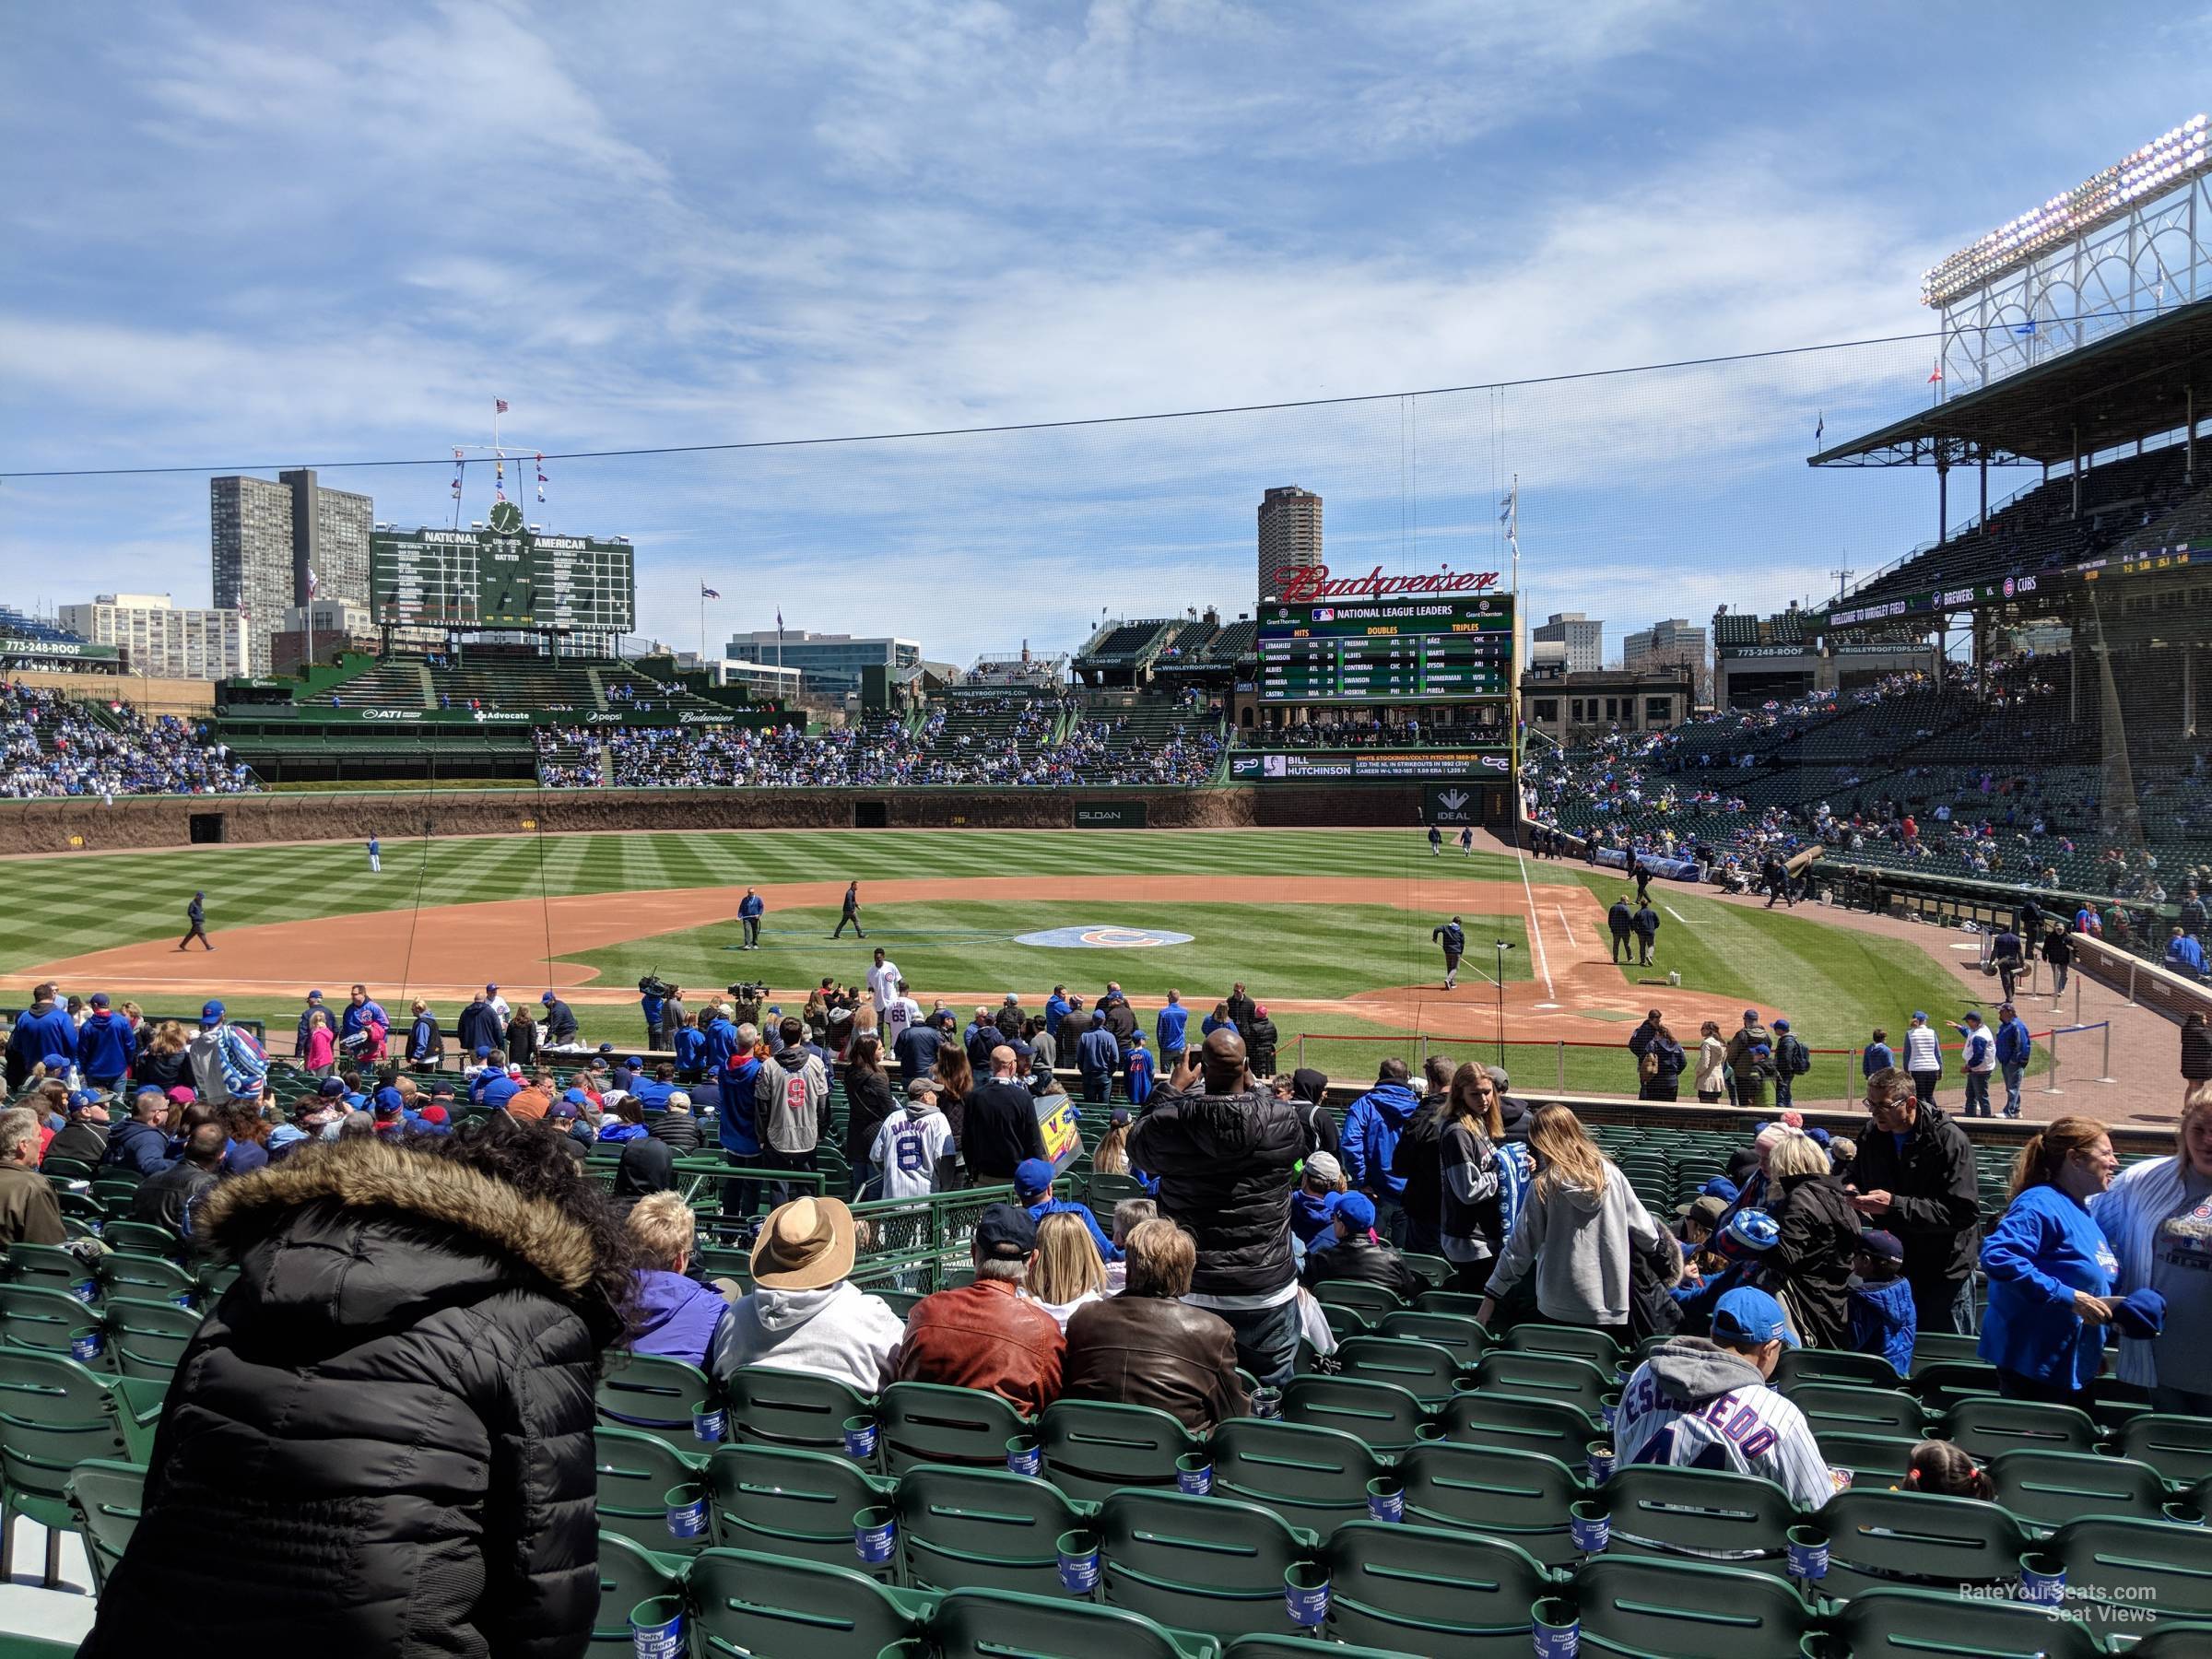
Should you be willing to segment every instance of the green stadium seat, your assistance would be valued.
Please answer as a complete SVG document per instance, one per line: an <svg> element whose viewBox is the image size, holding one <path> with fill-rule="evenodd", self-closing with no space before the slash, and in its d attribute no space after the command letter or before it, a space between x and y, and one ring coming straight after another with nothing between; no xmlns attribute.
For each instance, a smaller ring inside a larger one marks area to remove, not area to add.
<svg viewBox="0 0 2212 1659"><path fill-rule="evenodd" d="M1909 1470L1911 1454L1920 1441L1915 1435L1863 1435L1826 1432L1818 1435L1821 1453L1831 1467L1850 1470L1856 1479L1885 1484L1898 1484Z"/></svg>
<svg viewBox="0 0 2212 1659"><path fill-rule="evenodd" d="M1428 1342L1449 1349L1462 1369L1470 1369L1491 1343L1488 1331L1471 1316L1427 1312L1417 1309L1396 1311L1384 1316L1376 1329L1381 1335Z"/></svg>
<svg viewBox="0 0 2212 1659"><path fill-rule="evenodd" d="M48 1530L44 1582L50 1589L59 1583L60 1535L77 1524L67 1498L68 1476L78 1464L92 1460L137 1462L147 1454L146 1443L128 1431L113 1394L102 1379L65 1356L0 1347L0 1582L12 1573L15 1515L25 1515Z"/></svg>
<svg viewBox="0 0 2212 1659"><path fill-rule="evenodd" d="M1610 1378L1624 1357L1618 1345L1604 1331L1532 1322L1514 1325L1502 1338L1502 1347L1512 1352L1570 1355L1591 1361Z"/></svg>
<svg viewBox="0 0 2212 1659"><path fill-rule="evenodd" d="M1341 1526L1330 1540L1327 1553L1332 1594L1327 1630L1332 1640L1424 1654L1523 1656L1531 1652L1531 1606L1553 1589L1545 1568L1512 1543L1467 1532L1367 1521Z"/></svg>
<svg viewBox="0 0 2212 1659"><path fill-rule="evenodd" d="M722 1446L707 1460L706 1476L716 1538L723 1547L750 1549L861 1570L854 1546L853 1518L860 1510L884 1504L894 1488L888 1481L871 1477L842 1455L800 1448L742 1443Z"/></svg>
<svg viewBox="0 0 2212 1659"><path fill-rule="evenodd" d="M724 1380L729 1430L734 1437L757 1443L842 1453L844 1422L854 1416L874 1416L874 1401L841 1381L774 1367L759 1366L738 1369Z"/></svg>
<svg viewBox="0 0 2212 1659"><path fill-rule="evenodd" d="M2212 1652L2212 1623L2177 1622L2164 1624L2124 1651L2130 1659L2201 1659L2204 1654Z"/></svg>
<svg viewBox="0 0 2212 1659"><path fill-rule="evenodd" d="M1401 1252L1401 1258L1408 1268L1429 1286L1441 1287L1447 1285L1456 1275L1457 1270L1452 1263L1440 1255L1406 1252Z"/></svg>
<svg viewBox="0 0 2212 1659"><path fill-rule="evenodd" d="M1974 1659L2100 1659L2107 1651L2085 1625L2070 1618L2053 1618L2045 1608L2022 1603L1984 1598L1969 1599L1928 1591L1893 1588L1874 1590L1853 1597L1831 1620L1830 1640L1853 1659L1924 1659L1934 1654L1970 1655Z"/></svg>
<svg viewBox="0 0 2212 1659"><path fill-rule="evenodd" d="M1584 1465L1590 1442L1609 1438L1597 1418L1578 1406L1553 1399L1539 1399L1506 1393L1469 1392L1457 1394L1446 1405L1440 1419L1443 1439L1450 1442L1495 1446L1545 1453L1574 1469Z"/></svg>
<svg viewBox="0 0 2212 1659"><path fill-rule="evenodd" d="M120 1295L109 1299L103 1309L110 1359L122 1376L152 1380L171 1378L200 1326L203 1315L171 1303Z"/></svg>
<svg viewBox="0 0 2212 1659"><path fill-rule="evenodd" d="M620 1534L656 1554L691 1556L713 1543L711 1534L680 1540L670 1534L666 1524L665 1493L677 1485L703 1480L706 1459L681 1454L655 1433L602 1423L594 1426L597 1513L600 1531Z"/></svg>
<svg viewBox="0 0 2212 1659"><path fill-rule="evenodd" d="M106 1295L124 1295L149 1300L164 1300L197 1307L203 1291L197 1276L164 1256L118 1251L100 1258L99 1276Z"/></svg>
<svg viewBox="0 0 2212 1659"><path fill-rule="evenodd" d="M1103 1599L1171 1626L1225 1637L1278 1629L1287 1621L1284 1607L1285 1571L1294 1563L1313 1559L1317 1541L1312 1534L1294 1531L1267 1509L1230 1499L1134 1491L1116 1494L1100 1507L1095 1527L1101 1540Z"/></svg>
<svg viewBox="0 0 2212 1659"><path fill-rule="evenodd" d="M1469 1318L1476 1318L1486 1298L1482 1294L1440 1289L1422 1291L1415 1300L1414 1308L1419 1312L1460 1314Z"/></svg>
<svg viewBox="0 0 2212 1659"><path fill-rule="evenodd" d="M1048 1478L1071 1499L1097 1501L1124 1488L1174 1488L1177 1459L1201 1445L1173 1415L1147 1406L1063 1398L1046 1408L1036 1426Z"/></svg>
<svg viewBox="0 0 2212 1659"><path fill-rule="evenodd" d="M1959 1404L1974 1399L2000 1397L1996 1367L1979 1361L1944 1360L1915 1367L1907 1386L1935 1416L1943 1416Z"/></svg>
<svg viewBox="0 0 2212 1659"><path fill-rule="evenodd" d="M1730 1567L1607 1555L1589 1559L1577 1569L1572 1581L1583 1653L1610 1655L1665 1655L1669 1659L1785 1659L1799 1653L1805 1638L1818 1627L1816 1613L1783 1579Z"/></svg>
<svg viewBox="0 0 2212 1659"><path fill-rule="evenodd" d="M968 1466L1004 1466L1008 1439L1035 1432L1035 1425L1001 1396L983 1391L903 1381L887 1387L877 1401L877 1415L881 1426L880 1442L886 1472L895 1477L920 1464L938 1463Z"/></svg>
<svg viewBox="0 0 2212 1659"><path fill-rule="evenodd" d="M1341 1374L1396 1385L1414 1394L1427 1409L1433 1410L1450 1397L1465 1374L1459 1357L1450 1348L1412 1338L1369 1335L1346 1337L1333 1356Z"/></svg>
<svg viewBox="0 0 2212 1659"><path fill-rule="evenodd" d="M19 1242L8 1246L1 1272L6 1284L55 1291L75 1296L82 1302L86 1298L77 1295L79 1288L88 1291L92 1301L100 1299L98 1275L73 1252L60 1245L43 1245Z"/></svg>
<svg viewBox="0 0 2212 1659"><path fill-rule="evenodd" d="M935 1590L986 1588L1052 1596L1063 1594L1058 1576L1057 1540L1067 1532L1088 1526L1089 1512L1070 1501L1053 1483L1005 1471L924 1465L907 1471L898 1481L896 1501L906 1582L915 1588Z"/></svg>
<svg viewBox="0 0 2212 1659"><path fill-rule="evenodd" d="M1474 1391L1507 1393L1527 1397L1558 1400L1596 1416L1619 1389L1612 1367L1578 1356L1542 1350L1491 1349L1478 1360L1474 1374Z"/></svg>
<svg viewBox="0 0 2212 1659"><path fill-rule="evenodd" d="M1784 1350L1771 1380L1771 1386L1784 1391L1800 1382L1820 1382L1886 1390L1900 1390L1905 1385L1887 1359L1880 1355L1807 1347Z"/></svg>
<svg viewBox="0 0 2212 1659"><path fill-rule="evenodd" d="M1317 1651L1313 1639L1302 1633L1295 1634L1250 1635L1235 1639L1220 1647L1223 1659L1316 1659ZM1327 1659L1418 1659L1402 1650L1382 1649L1330 1642L1324 1651Z"/></svg>
<svg viewBox="0 0 2212 1659"><path fill-rule="evenodd" d="M1944 1416L1942 1432L1979 1462L1987 1463L2006 1451L2024 1449L2088 1453L2096 1451L2102 1437L2094 1420L2082 1411L2058 1405L1990 1397L1965 1399Z"/></svg>
<svg viewBox="0 0 2212 1659"><path fill-rule="evenodd" d="M2069 1523L2039 1548L2057 1558L2065 1566L2069 1604L2086 1610L2110 1606L2114 1629L2135 1633L2172 1623L2212 1620L2212 1527L2092 1516ZM2155 1614L2155 1626L2145 1618Z"/></svg>
<svg viewBox="0 0 2212 1659"><path fill-rule="evenodd" d="M1611 1522L1611 1551L1623 1555L1679 1559L1703 1557L1758 1571L1786 1573L1787 1532L1798 1518L1789 1497L1780 1487L1765 1478L1723 1471L1637 1463L1620 1467L1595 1495Z"/></svg>
<svg viewBox="0 0 2212 1659"><path fill-rule="evenodd" d="M2078 1517L2112 1515L2162 1521L2169 1492L2158 1472L2147 1465L2116 1457L2077 1453L2018 1449L2000 1453L1986 1465L1996 1490L1996 1501L2018 1517L2037 1525L2054 1528Z"/></svg>
<svg viewBox="0 0 2212 1659"><path fill-rule="evenodd" d="M1577 1558L1569 1523L1568 1507L1587 1495L1579 1470L1547 1453L1449 1442L1424 1442L1416 1446L1399 1461L1407 1524L1470 1529L1511 1543L1547 1567L1569 1567Z"/></svg>
<svg viewBox="0 0 2212 1659"><path fill-rule="evenodd" d="M172 1230L156 1223L118 1219L108 1222L102 1231L102 1241L114 1251L178 1260L182 1251L182 1241Z"/></svg>
<svg viewBox="0 0 2212 1659"><path fill-rule="evenodd" d="M1430 1417L1418 1396L1394 1384L1340 1376L1295 1375L1282 1392L1282 1417L1289 1422L1339 1430L1354 1434L1376 1451L1386 1453L1410 1446Z"/></svg>
<svg viewBox="0 0 2212 1659"><path fill-rule="evenodd" d="M1169 1630L1152 1619L1128 1610L1057 1597L1036 1596L978 1589L958 1591L945 1596L929 1622L928 1643L937 1659L1005 1659L1017 1654L1028 1659L1209 1659L1218 1650L1212 1642Z"/></svg>
<svg viewBox="0 0 2212 1659"><path fill-rule="evenodd" d="M888 1648L919 1636L931 1598L882 1585L854 1568L786 1558L782 1555L718 1547L695 1557L685 1580L700 1638L708 1653L758 1655L759 1659L876 1659ZM851 1521L846 1518L846 1539L851 1548Z"/></svg>
<svg viewBox="0 0 2212 1659"><path fill-rule="evenodd" d="M102 1312L98 1306L88 1306L71 1292L31 1285L0 1284L0 1340L6 1347L68 1357L78 1339L97 1335L100 1353L82 1361L97 1371L112 1371L112 1364L106 1353Z"/></svg>
<svg viewBox="0 0 2212 1659"><path fill-rule="evenodd" d="M655 1554L629 1536L603 1529L599 1535L600 1599L586 1651L597 1659L629 1659L636 1650L628 1618L632 1609L646 1600L683 1593L682 1562Z"/></svg>
<svg viewBox="0 0 2212 1659"><path fill-rule="evenodd" d="M602 1422L646 1430L660 1436L673 1447L686 1453L711 1449L694 1436L693 1408L716 1403L717 1395L712 1381L698 1366L666 1356L631 1354L618 1360L600 1380L596 1392L597 1416Z"/></svg>
<svg viewBox="0 0 2212 1659"><path fill-rule="evenodd" d="M1997 1505L1971 1499L1855 1488L1834 1496L1820 1512L1819 1522L1830 1536L1830 1567L1821 1593L1839 1599L1887 1585L1939 1589L2002 1584L2018 1577L2019 1557L2032 1546L2020 1523Z"/></svg>
<svg viewBox="0 0 2212 1659"><path fill-rule="evenodd" d="M1976 1335L1945 1333L1920 1332L1915 1336L1912 1372L1914 1376L1935 1365L1960 1361L1978 1361L1979 1339Z"/></svg>
<svg viewBox="0 0 2212 1659"><path fill-rule="evenodd" d="M1322 1280L1313 1289L1321 1304L1348 1307L1361 1312L1372 1322L1406 1305L1396 1294L1386 1288L1367 1280Z"/></svg>
<svg viewBox="0 0 2212 1659"><path fill-rule="evenodd" d="M2212 1418L2176 1414L2147 1414L2129 1420L2113 1441L2119 1455L2149 1465L2167 1481L2185 1487L2212 1477Z"/></svg>
<svg viewBox="0 0 2212 1659"><path fill-rule="evenodd" d="M1217 1425L1207 1447L1213 1462L1213 1495L1251 1501L1271 1510L1290 1524L1325 1535L1341 1523L1367 1515L1367 1485L1386 1473L1386 1465L1364 1441L1341 1430L1271 1419L1238 1418Z"/></svg>
<svg viewBox="0 0 2212 1659"><path fill-rule="evenodd" d="M74 1518L74 1529L83 1534L96 1596L102 1592L107 1579L127 1546L141 1515L147 1471L142 1465L108 1459L89 1459L72 1467L65 1483L65 1492Z"/></svg>
<svg viewBox="0 0 2212 1659"><path fill-rule="evenodd" d="M97 1166L76 1159L49 1157L40 1164L40 1172L57 1187L65 1182L90 1182L97 1178Z"/></svg>
<svg viewBox="0 0 2212 1659"><path fill-rule="evenodd" d="M1918 1398L1900 1389L1876 1389L1834 1382L1799 1382L1781 1390L1802 1412L1818 1438L1825 1440L1830 1433L1902 1435L1922 1439L1930 1419Z"/></svg>
<svg viewBox="0 0 2212 1659"><path fill-rule="evenodd" d="M1371 1331L1374 1326L1368 1314L1355 1308L1335 1303L1322 1303L1321 1311L1332 1334L1339 1339Z"/></svg>

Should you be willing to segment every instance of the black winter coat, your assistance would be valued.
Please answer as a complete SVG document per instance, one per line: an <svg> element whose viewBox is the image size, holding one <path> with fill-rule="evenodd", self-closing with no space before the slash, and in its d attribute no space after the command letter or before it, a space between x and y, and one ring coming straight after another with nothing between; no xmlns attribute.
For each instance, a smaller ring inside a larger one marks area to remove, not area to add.
<svg viewBox="0 0 2212 1659"><path fill-rule="evenodd" d="M1294 1167L1303 1155L1307 1135L1292 1104L1256 1089L1241 1095L1217 1097L1157 1088L1145 1115L1134 1125L1127 1144L1131 1163L1160 1180L1158 1199L1161 1215L1193 1230L1198 1252L1192 1290L1204 1296L1256 1295L1278 1290L1296 1277L1289 1219Z"/></svg>
<svg viewBox="0 0 2212 1659"><path fill-rule="evenodd" d="M1301 1280L1311 1289L1327 1281L1357 1281L1381 1285L1408 1302L1430 1287L1426 1279L1410 1267L1395 1249L1359 1236L1325 1242L1330 1234L1324 1233L1307 1254Z"/></svg>
<svg viewBox="0 0 2212 1659"><path fill-rule="evenodd" d="M1869 1225L1896 1233L1904 1247L1904 1277L1919 1285L1966 1279L1978 1258L1979 1191L1971 1144L1965 1132L1938 1110L1923 1103L1900 1154L1891 1136L1868 1123L1860 1130L1850 1183L1860 1192L1887 1191L1893 1194L1892 1207L1867 1219Z"/></svg>
<svg viewBox="0 0 2212 1659"><path fill-rule="evenodd" d="M856 1170L865 1161L881 1125L896 1108L888 1077L881 1071L865 1071L847 1067L844 1079L849 1112L842 1147L848 1166Z"/></svg>
<svg viewBox="0 0 2212 1659"><path fill-rule="evenodd" d="M1781 1230L1774 1262L1788 1290L1799 1336L1806 1347L1849 1348L1848 1285L1863 1228L1840 1180L1831 1174L1789 1176L1782 1181L1779 1199L1769 1209Z"/></svg>
<svg viewBox="0 0 2212 1659"><path fill-rule="evenodd" d="M142 1519L103 1595L81 1659L222 1659L304 1649L323 1659L570 1659L585 1652L599 1597L593 1424L597 1355L618 1333L616 1313L591 1291L594 1253L589 1231L551 1206L467 1168L374 1138L333 1143L223 1185L207 1200L202 1230L243 1269L187 1349L171 1389L151 1459Z"/></svg>

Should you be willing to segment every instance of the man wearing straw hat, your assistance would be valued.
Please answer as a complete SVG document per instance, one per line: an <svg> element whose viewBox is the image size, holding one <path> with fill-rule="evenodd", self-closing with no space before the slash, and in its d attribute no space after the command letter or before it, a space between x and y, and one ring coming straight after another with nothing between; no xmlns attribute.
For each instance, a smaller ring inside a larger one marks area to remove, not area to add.
<svg viewBox="0 0 2212 1659"><path fill-rule="evenodd" d="M710 1370L725 1380L740 1368L759 1365L835 1378L868 1394L893 1380L904 1324L886 1302L849 1283L857 1244L856 1222L846 1204L833 1198L803 1196L773 1209L762 1225L751 1254L755 1289L735 1302L717 1330L710 1356Z"/></svg>

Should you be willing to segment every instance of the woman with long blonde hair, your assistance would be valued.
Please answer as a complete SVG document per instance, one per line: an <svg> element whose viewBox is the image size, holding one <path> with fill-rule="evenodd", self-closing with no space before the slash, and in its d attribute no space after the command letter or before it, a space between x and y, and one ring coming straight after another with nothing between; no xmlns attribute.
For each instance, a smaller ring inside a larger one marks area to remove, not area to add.
<svg viewBox="0 0 2212 1659"><path fill-rule="evenodd" d="M1534 1270L1536 1309L1550 1323L1604 1329L1624 1343L1630 1338L1633 1250L1655 1248L1663 1234L1619 1170L1606 1159L1570 1108L1547 1104L1531 1114L1528 1148L1536 1171L1505 1247L1496 1262L1478 1316L1487 1325L1494 1315L1496 1304Z"/></svg>
<svg viewBox="0 0 2212 1659"><path fill-rule="evenodd" d="M2165 1297L2169 1332L2212 1332L2212 1084L2199 1083L2188 1094L2177 1129L2174 1154L2132 1163L2090 1206L2090 1212L2116 1255L2120 1267L2112 1288L2122 1297L2147 1288ZM2212 1374L2203 1364L2202 1350L2131 1335L2124 1328L2118 1352L2117 1375L2121 1382L2150 1389L2151 1407L2156 1412L2212 1416Z"/></svg>
<svg viewBox="0 0 2212 1659"><path fill-rule="evenodd" d="M1065 1335L1069 1319L1078 1308L1105 1295L1108 1280L1106 1268L1083 1218L1070 1212L1047 1214L1038 1225L1036 1253L1026 1277L1023 1295L1053 1316Z"/></svg>

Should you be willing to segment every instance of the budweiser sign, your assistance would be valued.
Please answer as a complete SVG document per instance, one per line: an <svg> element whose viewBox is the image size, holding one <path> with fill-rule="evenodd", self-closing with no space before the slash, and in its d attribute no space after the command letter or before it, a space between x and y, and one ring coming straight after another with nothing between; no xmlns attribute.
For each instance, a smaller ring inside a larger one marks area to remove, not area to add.
<svg viewBox="0 0 2212 1659"><path fill-rule="evenodd" d="M1324 599L1377 598L1399 594L1431 594L1481 593L1495 589L1500 580L1499 572L1456 572L1447 568L1421 575L1386 576L1379 565L1364 576L1333 579L1329 566L1318 565L1289 571L1278 599L1283 604L1304 604Z"/></svg>

